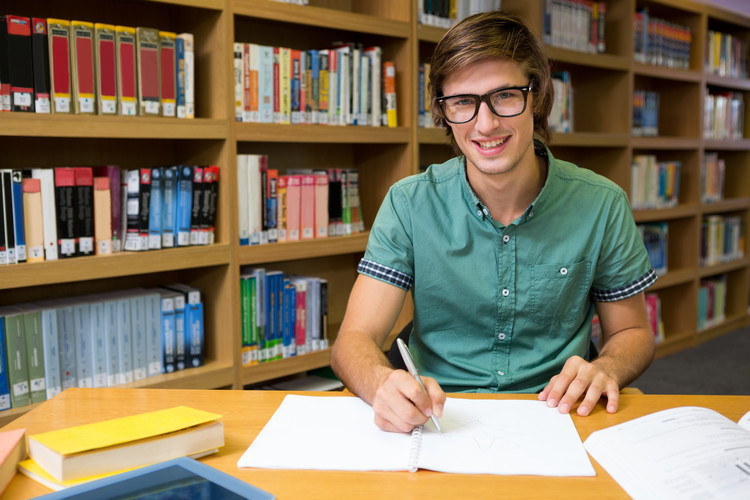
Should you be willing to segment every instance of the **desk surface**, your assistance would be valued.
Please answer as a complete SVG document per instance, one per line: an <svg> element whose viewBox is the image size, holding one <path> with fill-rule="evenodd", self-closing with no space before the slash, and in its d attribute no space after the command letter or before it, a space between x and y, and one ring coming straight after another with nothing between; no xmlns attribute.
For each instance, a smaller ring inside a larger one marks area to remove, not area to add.
<svg viewBox="0 0 750 500"><path fill-rule="evenodd" d="M604 470L592 459L597 477L566 477L506 476L450 474L421 470L415 473L401 472L357 472L253 469L239 469L236 465L239 458L263 427L281 402L286 392L276 391L192 390L161 389L69 389L5 426L3 430L24 427L31 434L137 413L183 405L222 414L225 426L225 444L218 453L201 459L205 463L273 493L278 499L383 498L424 498L432 500L463 498L485 498L501 496L505 498L628 498L624 492ZM601 402L589 417L572 417L583 441L591 432L653 412L677 406L702 406L714 409L736 421L750 409L750 396L685 396L622 394L617 414L607 414ZM2 499L22 499L35 497L50 492L46 488L19 473L10 484ZM535 395L462 395L454 397L478 397L504 399L536 399ZM346 396L341 393L304 393L309 395Z"/></svg>

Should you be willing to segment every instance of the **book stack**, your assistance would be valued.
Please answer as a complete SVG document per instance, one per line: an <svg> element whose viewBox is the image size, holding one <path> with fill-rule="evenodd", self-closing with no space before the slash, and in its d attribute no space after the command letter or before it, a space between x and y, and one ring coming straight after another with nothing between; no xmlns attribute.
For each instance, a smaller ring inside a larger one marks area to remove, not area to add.
<svg viewBox="0 0 750 500"><path fill-rule="evenodd" d="M241 273L242 351L242 365L250 365L290 357L328 348L327 326L328 294L328 280L319 277L288 275L280 271L268 270L264 268L242 268Z"/></svg>
<svg viewBox="0 0 750 500"><path fill-rule="evenodd" d="M743 257L745 241L744 224L741 217L736 215L713 215L703 216L701 227L700 266L709 266L733 261Z"/></svg>
<svg viewBox="0 0 750 500"><path fill-rule="evenodd" d="M84 21L4 15L0 17L0 38L7 38L7 53L0 55L0 75L8 75L9 81L0 86L0 110L45 113L64 113L195 118L194 85L194 39L191 33L176 33L145 27L131 27Z"/></svg>
<svg viewBox="0 0 750 500"><path fill-rule="evenodd" d="M544 2L543 25L543 43L558 47L590 53L604 53L606 49L605 37L606 15L606 2L570 0L552 0Z"/></svg>
<svg viewBox="0 0 750 500"><path fill-rule="evenodd" d="M47 400L68 387L109 387L134 382L160 374L204 365L204 332L203 305L200 289L176 283L167 287L152 289L130 289L96 295L75 297L0 307L0 411Z"/></svg>
<svg viewBox="0 0 750 500"><path fill-rule="evenodd" d="M706 92L704 103L704 138L720 140L742 140L744 135L744 98L742 93L729 91L714 91L709 88Z"/></svg>
<svg viewBox="0 0 750 500"><path fill-rule="evenodd" d="M121 251L140 251L181 246L213 244L217 209L219 168L215 166L179 166L127 169L111 165L94 167L63 167L14 170L0 168L0 264L11 264L90 255L105 255Z"/></svg>
<svg viewBox="0 0 750 500"><path fill-rule="evenodd" d="M501 0L454 0L450 1L422 0L417 0L418 20L420 24L442 28L449 28L464 18L477 13L501 9Z"/></svg>
<svg viewBox="0 0 750 500"><path fill-rule="evenodd" d="M634 52L633 57L635 61L656 66L660 66L679 69L689 69L690 63L692 36L692 31L690 27L651 16L648 8L644 7L637 10L634 19Z"/></svg>
<svg viewBox="0 0 750 500"><path fill-rule="evenodd" d="M396 77L385 70L393 62L383 61L381 46L364 46L358 43L339 43L324 49L303 49L236 42L234 49L235 120L241 122L289 124L355 125L362 126L397 126L391 116L395 111L395 99L386 99L386 88L395 87L391 81Z"/></svg>
<svg viewBox="0 0 750 500"><path fill-rule="evenodd" d="M719 158L718 153L714 152L706 152L701 165L701 201L704 203L718 202L724 199L724 186L726 165L724 158Z"/></svg>
<svg viewBox="0 0 750 500"><path fill-rule="evenodd" d="M291 169L285 171L269 168L267 155L257 154L239 154L237 158L238 181L239 241L241 246L349 235L365 231L359 196L359 175L357 169L329 169L325 170Z"/></svg>
<svg viewBox="0 0 750 500"><path fill-rule="evenodd" d="M637 227L642 239L648 253L651 264L655 272L658 276L662 276L666 274L668 270L668 226L667 222L655 222L657 223L638 224Z"/></svg>
<svg viewBox="0 0 750 500"><path fill-rule="evenodd" d="M630 199L632 208L636 210L645 209L651 209L675 207L679 201L681 170L681 161L658 161L655 155L634 155L631 167L631 188Z"/></svg>
<svg viewBox="0 0 750 500"><path fill-rule="evenodd" d="M729 33L724 33L719 31L709 30L707 34L706 69L707 73L719 76L738 79L746 79L748 75L747 68L747 60L748 42L740 38Z"/></svg>
<svg viewBox="0 0 750 500"><path fill-rule="evenodd" d="M721 275L701 280L698 291L698 311L697 313L698 331L704 330L718 324L722 323L725 319L726 296L727 274Z"/></svg>
<svg viewBox="0 0 750 500"><path fill-rule="evenodd" d="M24 474L53 490L59 490L117 474L126 471L186 456L196 458L215 453L224 443L224 428L221 415L185 406L180 406L54 430L28 435L29 458L20 462L18 469ZM118 495L110 490L109 494Z"/></svg>
<svg viewBox="0 0 750 500"><path fill-rule="evenodd" d="M632 131L632 135L637 136L657 136L659 132L658 128L659 124L659 116L660 94L655 91L635 89L633 93L633 101L632 110L633 116Z"/></svg>

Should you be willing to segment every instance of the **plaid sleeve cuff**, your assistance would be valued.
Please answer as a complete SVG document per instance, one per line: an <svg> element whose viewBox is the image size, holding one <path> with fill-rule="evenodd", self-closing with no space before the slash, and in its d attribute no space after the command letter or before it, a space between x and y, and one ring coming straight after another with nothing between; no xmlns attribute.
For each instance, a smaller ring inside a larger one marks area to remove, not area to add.
<svg viewBox="0 0 750 500"><path fill-rule="evenodd" d="M407 291L411 289L414 281L413 277L400 271L388 267L366 259L361 259L358 268L358 272L401 288Z"/></svg>
<svg viewBox="0 0 750 500"><path fill-rule="evenodd" d="M596 302L612 302L625 299L636 295L644 291L652 285L657 280L657 276L655 272L652 268L637 280L621 288L610 290L600 290L592 289L591 293L592 299Z"/></svg>

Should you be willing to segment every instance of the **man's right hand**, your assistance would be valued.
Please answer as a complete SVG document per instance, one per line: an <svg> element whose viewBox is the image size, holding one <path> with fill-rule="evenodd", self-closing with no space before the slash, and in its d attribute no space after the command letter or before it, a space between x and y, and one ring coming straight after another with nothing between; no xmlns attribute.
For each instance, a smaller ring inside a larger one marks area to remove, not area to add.
<svg viewBox="0 0 750 500"><path fill-rule="evenodd" d="M430 377L422 377L422 381L427 391L427 395L412 375L404 370L393 370L385 379L377 389L372 405L375 415L375 422L381 429L391 432L409 432L416 426L424 424L433 413L437 418L442 416L446 396L437 381Z"/></svg>

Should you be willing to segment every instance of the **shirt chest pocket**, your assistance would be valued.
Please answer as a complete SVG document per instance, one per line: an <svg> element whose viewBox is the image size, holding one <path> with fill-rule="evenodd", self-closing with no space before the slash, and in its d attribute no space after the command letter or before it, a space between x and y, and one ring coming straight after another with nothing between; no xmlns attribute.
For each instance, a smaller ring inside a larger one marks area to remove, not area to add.
<svg viewBox="0 0 750 500"><path fill-rule="evenodd" d="M532 316L540 328L577 328L583 320L587 310L587 300L591 285L591 263L585 260L576 263L566 264L544 264L534 265L531 270L531 294L530 301L533 311Z"/></svg>

